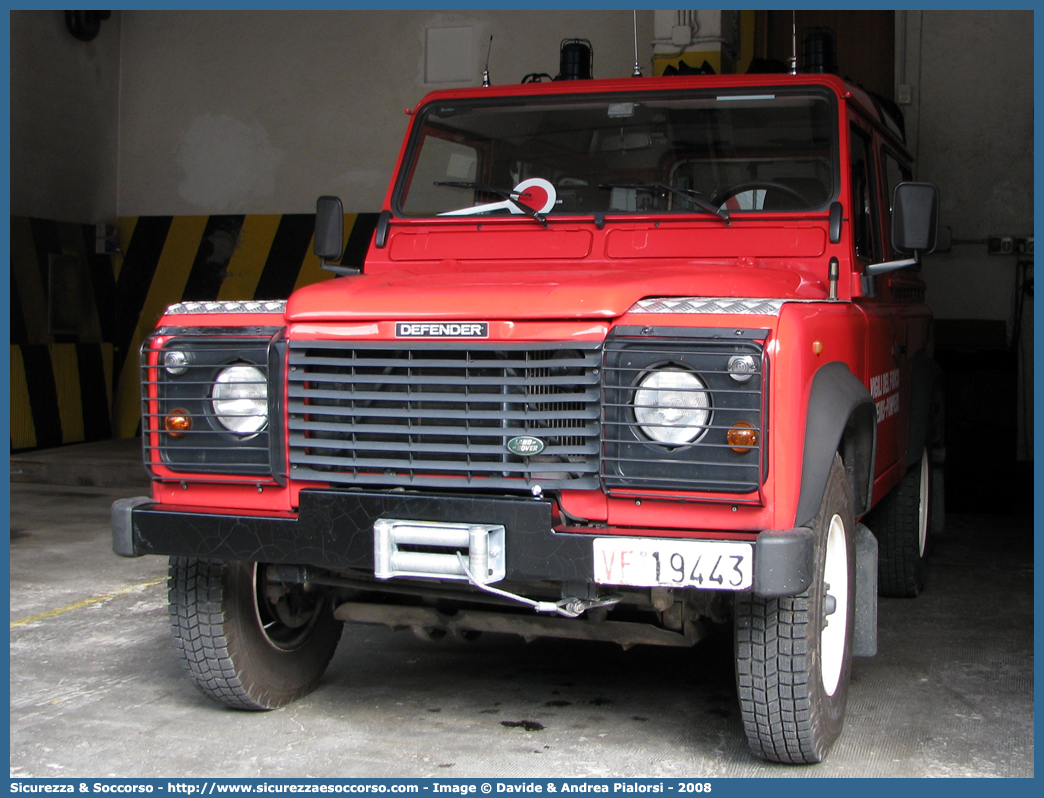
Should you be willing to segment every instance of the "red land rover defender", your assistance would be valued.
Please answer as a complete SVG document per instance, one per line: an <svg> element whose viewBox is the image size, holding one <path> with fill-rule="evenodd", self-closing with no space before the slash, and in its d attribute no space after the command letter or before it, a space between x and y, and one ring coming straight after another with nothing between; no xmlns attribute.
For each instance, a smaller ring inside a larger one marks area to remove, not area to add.
<svg viewBox="0 0 1044 798"><path fill-rule="evenodd" d="M699 642L709 623L732 622L739 703L753 753L780 762L819 762L841 730L853 657L876 653L876 595L914 596L923 586L938 373L917 256L934 248L937 195L932 185L911 182L910 159L897 123L864 91L826 74L570 81L436 92L416 107L362 272L330 262L341 277L298 290L287 302L185 302L169 308L142 350L144 449L153 494L113 506L114 551L124 556L169 555L169 604L175 644L197 686L220 702L245 709L273 709L313 689L333 655L344 620L470 634L489 631L678 646ZM324 262L341 258L343 212L337 198L319 200L315 249Z"/></svg>

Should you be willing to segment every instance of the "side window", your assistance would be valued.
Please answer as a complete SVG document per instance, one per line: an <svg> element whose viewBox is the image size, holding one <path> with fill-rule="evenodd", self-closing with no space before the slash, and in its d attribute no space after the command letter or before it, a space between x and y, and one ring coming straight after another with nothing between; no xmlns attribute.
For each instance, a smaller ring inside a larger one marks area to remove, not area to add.
<svg viewBox="0 0 1044 798"><path fill-rule="evenodd" d="M870 262L881 260L881 249L879 239L879 233L876 183L872 148L869 136L853 124L851 128L851 152L852 218L856 255L862 260Z"/></svg>
<svg viewBox="0 0 1044 798"><path fill-rule="evenodd" d="M886 199L889 205L888 211L891 212L891 204L895 186L902 182L906 182L912 180L912 172L909 166L901 161L890 151L886 149L883 153L883 157L885 170L885 177L887 184L887 188Z"/></svg>

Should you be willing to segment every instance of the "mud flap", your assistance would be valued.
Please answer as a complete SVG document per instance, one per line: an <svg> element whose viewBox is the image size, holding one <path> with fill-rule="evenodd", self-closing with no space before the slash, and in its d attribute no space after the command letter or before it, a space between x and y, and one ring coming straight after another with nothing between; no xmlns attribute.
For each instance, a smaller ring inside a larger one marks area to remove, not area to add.
<svg viewBox="0 0 1044 798"><path fill-rule="evenodd" d="M856 565L856 580L853 643L853 656L869 657L877 654L877 605L878 593L877 582L878 548L877 540L871 531L861 523L857 523L855 533Z"/></svg>

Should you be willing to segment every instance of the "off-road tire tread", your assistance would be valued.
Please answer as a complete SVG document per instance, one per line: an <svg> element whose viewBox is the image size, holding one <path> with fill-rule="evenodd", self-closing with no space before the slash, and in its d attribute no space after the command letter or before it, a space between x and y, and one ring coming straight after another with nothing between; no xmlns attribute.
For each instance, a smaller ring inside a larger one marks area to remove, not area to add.
<svg viewBox="0 0 1044 798"><path fill-rule="evenodd" d="M260 711L270 710L289 703L314 689L334 652L341 626L337 623L333 634L328 633L327 649L319 649L320 659L309 664L316 674L305 683L291 689L271 690L245 680L242 665L237 665L237 658L242 662L245 658L228 635L235 623L224 600L226 570L239 564L183 557L170 557L168 571L168 608L175 649L197 687L206 695L227 706L238 709Z"/></svg>
<svg viewBox="0 0 1044 798"><path fill-rule="evenodd" d="M749 594L738 599L743 606L737 614L737 682L741 711L748 740L755 755L769 761L802 764L820 762L826 752L819 749L813 725L809 679L811 672L808 664L807 625L809 621L809 597L807 593L798 596L768 599Z"/></svg>
<svg viewBox="0 0 1044 798"><path fill-rule="evenodd" d="M880 596L896 598L914 598L923 590L926 580L926 566L920 552L917 528L920 496L920 459L916 464L908 468L899 484L887 494L868 516L866 523L877 539L879 548L878 569L878 592ZM932 521L929 516L928 523L930 530ZM929 495L929 508L931 508L931 495Z"/></svg>
<svg viewBox="0 0 1044 798"><path fill-rule="evenodd" d="M736 682L742 720L751 751L761 759L786 764L811 764L823 761L842 729L850 675L854 577L852 539L854 520L851 495L840 456L835 456L822 504L811 526L822 536L816 547L816 575L807 590L798 595L772 598L759 596L751 592L737 594L734 605ZM822 621L818 607L822 599L826 549L826 519L838 512L845 524L850 586L846 646L849 653L833 695L826 695L821 682L821 652L815 652L816 640L822 649L821 637L813 625Z"/></svg>
<svg viewBox="0 0 1044 798"><path fill-rule="evenodd" d="M228 641L224 633L229 618L222 608L224 562L172 557L168 570L168 606L175 648L191 677L200 690L212 698L231 707L253 710L266 709L251 697L239 677L229 653Z"/></svg>

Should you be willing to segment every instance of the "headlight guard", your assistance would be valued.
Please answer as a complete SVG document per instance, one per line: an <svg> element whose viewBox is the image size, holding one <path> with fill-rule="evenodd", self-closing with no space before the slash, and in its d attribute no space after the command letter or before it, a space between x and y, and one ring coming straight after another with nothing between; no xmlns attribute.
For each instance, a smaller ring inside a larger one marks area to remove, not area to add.
<svg viewBox="0 0 1044 798"><path fill-rule="evenodd" d="M603 446L600 476L609 495L628 496L676 494L688 495L727 494L730 501L760 501L758 493L767 473L766 436L767 392L765 345L770 331L763 329L635 327L617 327L606 340L603 356ZM751 447L733 447L726 436L737 424L753 431ZM738 382L728 364L740 356L746 365L754 364L748 379Z"/></svg>

